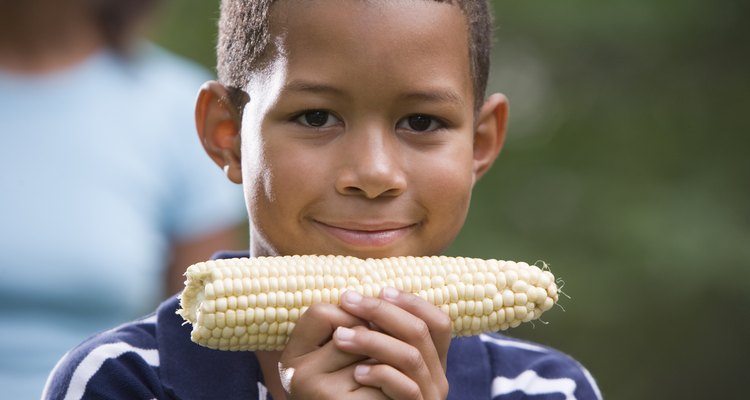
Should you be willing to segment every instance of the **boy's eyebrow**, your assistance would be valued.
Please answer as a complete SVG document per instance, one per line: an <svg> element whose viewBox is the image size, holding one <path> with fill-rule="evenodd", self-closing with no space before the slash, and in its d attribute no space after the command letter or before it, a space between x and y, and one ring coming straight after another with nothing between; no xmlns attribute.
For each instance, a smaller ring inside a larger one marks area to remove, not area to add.
<svg viewBox="0 0 750 400"><path fill-rule="evenodd" d="M282 92L302 92L323 93L327 93L337 95L344 95L343 91L333 86L325 84L312 82L308 81L299 80L295 80L290 82L283 87Z"/></svg>
<svg viewBox="0 0 750 400"><path fill-rule="evenodd" d="M408 92L401 96L404 100L434 102L443 102L452 103L460 106L464 105L463 97L453 90L446 88L434 88L436 89L423 90Z"/></svg>
<svg viewBox="0 0 750 400"><path fill-rule="evenodd" d="M425 90L419 90L407 92L398 97L404 100L411 101L440 102L445 102L455 104L461 106L465 104L463 97L453 90L448 88L433 88ZM300 92L323 93L344 96L345 94L343 90L331 85L302 80L294 80L285 85L282 92Z"/></svg>

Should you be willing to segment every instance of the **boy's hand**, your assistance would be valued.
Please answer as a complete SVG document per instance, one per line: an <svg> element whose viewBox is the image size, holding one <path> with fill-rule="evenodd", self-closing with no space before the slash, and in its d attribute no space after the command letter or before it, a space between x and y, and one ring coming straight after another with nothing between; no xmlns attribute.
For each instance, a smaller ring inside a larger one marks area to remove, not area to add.
<svg viewBox="0 0 750 400"><path fill-rule="evenodd" d="M346 353L337 348L331 338L337 327L347 327L364 326L368 323L348 313L338 306L319 303L311 306L300 317L287 343L279 361L279 376L287 399L336 399L345 394L345 398L368 399L385 398L381 394L379 398L375 390L368 388L370 393L362 393L361 386L352 378L355 364L366 359L366 356Z"/></svg>
<svg viewBox="0 0 750 400"><path fill-rule="evenodd" d="M282 380L289 368L294 368L294 379L284 385L290 398L340 398L346 393L346 398L441 399L447 397L448 387L445 371L448 349L451 337L450 320L443 312L415 295L402 293L388 287L376 298L363 297L352 291L342 296L341 307L326 305L312 306L300 319L281 358Z"/></svg>
<svg viewBox="0 0 750 400"><path fill-rule="evenodd" d="M349 292L342 297L341 307L353 315L370 322L376 329L357 326L352 329L338 328L333 339L338 348L352 354L362 354L375 361L369 364L361 363L354 370L354 380L363 385L378 388L387 396L394 399L446 399L448 392L448 383L445 374L448 350L451 338L451 326L449 317L433 305L415 295L400 292L393 288L385 288L377 299L359 296L356 292Z"/></svg>

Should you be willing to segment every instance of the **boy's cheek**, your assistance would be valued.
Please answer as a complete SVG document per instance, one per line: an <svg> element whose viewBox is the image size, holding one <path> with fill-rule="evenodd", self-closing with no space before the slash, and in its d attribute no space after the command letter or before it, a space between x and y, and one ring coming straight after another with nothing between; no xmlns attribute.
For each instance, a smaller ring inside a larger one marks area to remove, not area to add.
<svg viewBox="0 0 750 400"><path fill-rule="evenodd" d="M457 202L456 206L462 205L462 199L469 197L473 187L474 182L473 171L473 158L467 156L465 151L463 154L453 152L452 154L437 155L429 160L423 160L421 171L412 175L415 185L431 194L446 201L453 199Z"/></svg>

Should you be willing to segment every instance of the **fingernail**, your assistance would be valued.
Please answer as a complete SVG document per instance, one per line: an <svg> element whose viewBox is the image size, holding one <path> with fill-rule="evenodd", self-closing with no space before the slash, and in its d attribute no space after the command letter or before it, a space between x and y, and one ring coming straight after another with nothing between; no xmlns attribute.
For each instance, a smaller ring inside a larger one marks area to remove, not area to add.
<svg viewBox="0 0 750 400"><path fill-rule="evenodd" d="M399 294L398 290L392 287L384 287L383 290L383 297L388 300L395 300L399 295Z"/></svg>
<svg viewBox="0 0 750 400"><path fill-rule="evenodd" d="M357 365L355 368L354 372L355 376L359 377L363 377L367 375L369 372L371 368L371 366L367 365Z"/></svg>
<svg viewBox="0 0 750 400"><path fill-rule="evenodd" d="M351 304L356 304L360 303L362 299L362 295L357 292L353 290L349 290L344 293L345 299L345 301Z"/></svg>
<svg viewBox="0 0 750 400"><path fill-rule="evenodd" d="M351 341L352 339L355 335L355 331L351 329L341 326L336 329L336 333L335 333L337 338L342 341Z"/></svg>

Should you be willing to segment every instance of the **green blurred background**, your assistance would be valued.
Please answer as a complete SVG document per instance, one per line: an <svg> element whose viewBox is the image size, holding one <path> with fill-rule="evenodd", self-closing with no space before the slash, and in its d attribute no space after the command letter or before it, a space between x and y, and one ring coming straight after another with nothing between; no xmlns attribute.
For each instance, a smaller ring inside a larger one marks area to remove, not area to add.
<svg viewBox="0 0 750 400"><path fill-rule="evenodd" d="M564 291L571 297L543 318L548 323L514 329L509 334L547 344L573 355L595 375L606 399L745 399L750 375L750 327L747 321L750 297L750 162L746 153L750 144L749 27L743 20L750 15L750 3L741 1L597 0L538 1L494 1L497 28L490 90L504 92L511 100L511 117L507 145L491 172L478 185L467 225L449 254L548 262L553 272L565 281ZM163 46L213 68L218 0L181 0L168 2L156 20L152 37Z"/></svg>

